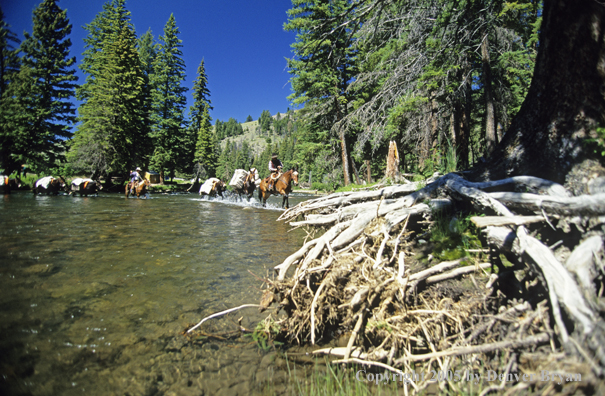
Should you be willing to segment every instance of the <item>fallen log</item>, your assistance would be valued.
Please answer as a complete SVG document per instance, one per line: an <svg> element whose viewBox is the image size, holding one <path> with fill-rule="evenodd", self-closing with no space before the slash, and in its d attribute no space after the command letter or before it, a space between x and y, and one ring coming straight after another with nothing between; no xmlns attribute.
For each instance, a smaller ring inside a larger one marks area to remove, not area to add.
<svg viewBox="0 0 605 396"><path fill-rule="evenodd" d="M597 295L594 282L599 272L595 263L600 262L600 255L603 250L603 239L598 234L584 240L584 241L575 248L567 260L565 266L570 272L574 274L584 294L587 299L595 299Z"/></svg>
<svg viewBox="0 0 605 396"><path fill-rule="evenodd" d="M489 196L507 205L512 208L527 208L539 213L543 210L549 213L568 216L580 215L585 216L599 216L605 214L605 193L593 195L585 195L574 197L566 197L548 196L524 193L500 192L498 193L489 193Z"/></svg>
<svg viewBox="0 0 605 396"><path fill-rule="evenodd" d="M545 218L542 216L516 216L512 217L492 216L485 216L483 217L475 216L470 219L474 225L478 228L484 228L490 226L520 225L528 224L545 221Z"/></svg>

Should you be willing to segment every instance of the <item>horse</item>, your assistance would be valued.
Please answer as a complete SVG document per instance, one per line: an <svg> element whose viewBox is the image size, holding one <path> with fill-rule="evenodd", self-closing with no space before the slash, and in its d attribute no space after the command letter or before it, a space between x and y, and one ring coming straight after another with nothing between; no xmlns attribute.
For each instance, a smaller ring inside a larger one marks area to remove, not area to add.
<svg viewBox="0 0 605 396"><path fill-rule="evenodd" d="M247 195L247 200L250 201L250 199L253 195L254 191L256 187L256 180L258 176L257 170L255 168L251 168L244 180L243 185L240 189L234 186L234 192L238 194L239 199L242 199L242 195Z"/></svg>
<svg viewBox="0 0 605 396"><path fill-rule="evenodd" d="M67 186L65 181L63 177L55 178L52 176L48 176L37 180L34 184L32 190L34 195L41 194L45 194L49 195L51 194L58 195L59 191L63 189L67 192Z"/></svg>
<svg viewBox="0 0 605 396"><path fill-rule="evenodd" d="M274 189L270 192L266 191L270 176L262 180L259 189L259 201L260 199L265 207L267 199L270 195L283 195L282 208L289 208L289 194L291 191L291 182L298 186L298 173L295 169L291 169L283 174L274 182Z"/></svg>
<svg viewBox="0 0 605 396"><path fill-rule="evenodd" d="M134 186L135 192L133 195L136 195L137 198L140 198L141 195L145 196L148 192L150 184L149 180L145 179L144 180L139 182L135 182ZM130 182L126 185L125 192L125 197L128 198L132 186L132 182Z"/></svg>
<svg viewBox="0 0 605 396"><path fill-rule="evenodd" d="M207 195L213 197L217 197L219 194L221 198L224 198L223 193L226 189L226 184L217 178L210 178L204 182L200 188L199 193L202 196Z"/></svg>
<svg viewBox="0 0 605 396"><path fill-rule="evenodd" d="M71 190L70 194L74 196L79 193L81 197L90 195L95 194L97 197L99 191L102 190L102 186L100 182L91 179L75 178L71 183Z"/></svg>

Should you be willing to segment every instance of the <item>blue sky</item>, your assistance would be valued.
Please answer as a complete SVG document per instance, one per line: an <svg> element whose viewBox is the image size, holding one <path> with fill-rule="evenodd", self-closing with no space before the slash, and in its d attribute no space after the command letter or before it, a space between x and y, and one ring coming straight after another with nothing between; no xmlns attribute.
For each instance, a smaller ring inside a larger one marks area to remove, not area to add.
<svg viewBox="0 0 605 396"><path fill-rule="evenodd" d="M273 116L278 112L283 113L292 106L287 99L291 91L285 58L292 57L291 45L295 39L295 33L283 31L283 26L287 19L286 11L292 6L289 0L127 0L126 6L139 37L150 28L157 42L171 13L174 15L183 45L181 49L186 66L186 78L184 85L191 90L200 61L204 59L211 101L214 108L211 114L214 123L217 119L226 121L231 117L242 123L250 114L256 121L264 110L269 110ZM87 35L83 26L91 22L97 13L101 12L105 0L61 0L57 2L61 9L67 9L67 15L73 27L70 37L72 42L71 53L79 64L84 48L83 38ZM31 33L33 11L42 0L0 0L5 20L11 26L11 30L23 39L23 30ZM192 105L191 92L187 92L187 106ZM84 81L83 75L78 68L79 83Z"/></svg>

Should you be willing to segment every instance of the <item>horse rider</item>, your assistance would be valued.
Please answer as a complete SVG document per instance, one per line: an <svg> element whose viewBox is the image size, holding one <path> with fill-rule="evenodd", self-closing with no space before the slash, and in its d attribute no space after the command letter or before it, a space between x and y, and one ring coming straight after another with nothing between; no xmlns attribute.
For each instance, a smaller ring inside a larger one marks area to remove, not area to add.
<svg viewBox="0 0 605 396"><path fill-rule="evenodd" d="M275 182L282 174L281 170L283 166L282 162L278 158L277 154L273 153L268 165L269 170L271 174L268 178L268 191L273 191Z"/></svg>
<svg viewBox="0 0 605 396"><path fill-rule="evenodd" d="M135 171L131 171L130 175L131 177L131 189L130 187L131 194L133 194L138 182L142 181L143 179L140 173L138 172L142 172L141 168L137 167Z"/></svg>

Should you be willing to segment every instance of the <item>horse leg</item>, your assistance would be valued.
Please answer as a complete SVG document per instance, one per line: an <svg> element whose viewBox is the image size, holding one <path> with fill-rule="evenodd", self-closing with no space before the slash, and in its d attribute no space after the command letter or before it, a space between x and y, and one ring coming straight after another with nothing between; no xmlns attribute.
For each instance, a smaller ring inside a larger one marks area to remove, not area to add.
<svg viewBox="0 0 605 396"><path fill-rule="evenodd" d="M285 208L288 209L289 207L289 202L288 195L284 195L283 197L282 204L282 208L284 208L284 204L285 204Z"/></svg>

